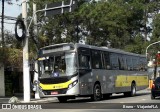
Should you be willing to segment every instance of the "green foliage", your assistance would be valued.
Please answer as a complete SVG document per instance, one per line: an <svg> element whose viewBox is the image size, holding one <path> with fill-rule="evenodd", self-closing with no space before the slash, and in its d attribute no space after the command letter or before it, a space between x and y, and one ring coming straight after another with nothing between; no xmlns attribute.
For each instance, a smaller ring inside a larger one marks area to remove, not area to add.
<svg viewBox="0 0 160 112"><path fill-rule="evenodd" d="M47 19L44 16L44 12L37 13L38 19L38 35L35 35L33 31L34 31L33 24L31 25L30 32L29 49L29 53L31 59L36 57L37 50L36 49L35 42L32 38L37 38L38 40L39 48L47 45L66 42L71 42L75 43L84 38L87 44L102 46L106 45L107 41L111 42L111 47L116 48L122 49L127 51L137 53L144 54L147 46L151 43L159 40L160 32L159 34L160 28L160 17L157 13L160 8L159 3L160 5L160 0L153 1L145 0L103 0L96 2L87 2L84 0L78 0L78 6L76 10L70 13L67 13L51 16ZM12 48L7 48L4 53L6 64L14 66L15 65L22 64L22 44L13 39L13 35L6 33L8 38L4 41L8 44L12 43ZM44 9L47 3L54 3L58 1L62 1L62 0L30 0L29 3L28 16L32 17L33 13L32 4L33 6L33 1L37 4L37 10ZM148 22L148 18L151 14L155 15L153 19L152 30L153 33L149 41L147 41L147 38L143 35L148 33L146 23ZM155 54L160 47L154 46L149 49L149 53ZM0 55L0 61L4 61L4 57ZM0 49L0 54L4 52Z"/></svg>
<svg viewBox="0 0 160 112"><path fill-rule="evenodd" d="M75 43L84 38L87 44L102 46L106 45L107 41L111 42L111 47L122 49L131 52L137 53L144 54L147 46L151 43L159 40L160 32L159 34L160 27L159 20L160 22L160 17L157 13L160 8L159 3L160 0L153 1L145 0L103 0L96 2L85 2L85 0L78 0L78 8L74 11L70 13L66 13L53 16L50 16L47 20L44 16L44 12L37 13L38 19L38 35L35 35L33 31L34 31L33 25L31 26L30 31L29 50L30 54L29 58L35 58L37 53L35 45L35 41L33 41L33 38L37 38L39 42L39 48L47 45L66 42L71 42ZM16 65L16 63L22 63L22 50L21 52L22 44L14 40L9 40L8 38L5 42L10 43L13 41L13 48L8 49L5 53L6 64ZM32 17L33 13L32 4L33 6L33 1L37 4L37 10L44 9L47 3L53 3L59 1L63 1L61 0L29 0L29 10L28 16ZM144 32L149 33L145 31L147 30L146 23L148 22L147 18L148 18L150 14L155 14L154 20L152 25L153 33L149 42L144 35ZM160 47L152 47L149 49L149 53L152 52L151 54L155 54ZM5 58L0 57L1 61Z"/></svg>
<svg viewBox="0 0 160 112"><path fill-rule="evenodd" d="M22 54L23 54L21 50L20 49L10 48L4 48L6 49L0 48L0 54L4 54L2 55L0 55L0 62L3 62L5 66L10 66L20 68L22 67L22 56L23 58Z"/></svg>
<svg viewBox="0 0 160 112"><path fill-rule="evenodd" d="M125 50L131 52L139 54L144 54L145 52L145 51L144 47L145 49L148 43L147 42L145 43L142 36L139 34L133 39L131 44L125 46Z"/></svg>
<svg viewBox="0 0 160 112"><path fill-rule="evenodd" d="M160 36L160 14L157 14L154 19L153 22L153 26L154 24L153 29L153 37L155 38L159 38Z"/></svg>

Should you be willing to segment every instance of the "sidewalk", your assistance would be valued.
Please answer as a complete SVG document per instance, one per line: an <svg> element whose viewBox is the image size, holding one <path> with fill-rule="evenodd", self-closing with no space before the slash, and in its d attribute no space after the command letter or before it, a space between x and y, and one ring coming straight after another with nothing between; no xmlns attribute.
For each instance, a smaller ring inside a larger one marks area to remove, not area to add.
<svg viewBox="0 0 160 112"><path fill-rule="evenodd" d="M31 102L24 102L24 100L22 98L18 100L20 100L20 103L46 103L57 102L57 98L55 97L49 97L51 98L47 98L35 99L33 98L29 101Z"/></svg>
<svg viewBox="0 0 160 112"><path fill-rule="evenodd" d="M15 97L18 98L18 103L46 103L57 102L57 98L55 97L46 98L36 99L32 98L31 97L30 102L24 102L24 101L23 97ZM0 97L0 103L9 103L9 100L13 97Z"/></svg>
<svg viewBox="0 0 160 112"><path fill-rule="evenodd" d="M0 97L0 103L8 103L8 102L10 98L8 97Z"/></svg>

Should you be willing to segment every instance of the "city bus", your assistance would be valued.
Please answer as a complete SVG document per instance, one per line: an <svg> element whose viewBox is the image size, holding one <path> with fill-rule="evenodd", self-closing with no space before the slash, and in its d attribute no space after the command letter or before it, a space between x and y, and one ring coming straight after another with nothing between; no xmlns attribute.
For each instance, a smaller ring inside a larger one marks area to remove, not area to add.
<svg viewBox="0 0 160 112"><path fill-rule="evenodd" d="M72 99L78 97L91 97L92 100L97 101L103 98L107 98L114 93L124 93L125 96L136 96L136 91L144 89L148 87L147 63L146 57L143 55L126 52L122 50L112 48L104 47L97 47L95 46L76 43L75 44L71 43L63 43L61 44L57 44L44 47L39 50L38 57L38 71L39 75L38 82L38 90L41 97L57 97L60 102L65 102L69 99Z"/></svg>

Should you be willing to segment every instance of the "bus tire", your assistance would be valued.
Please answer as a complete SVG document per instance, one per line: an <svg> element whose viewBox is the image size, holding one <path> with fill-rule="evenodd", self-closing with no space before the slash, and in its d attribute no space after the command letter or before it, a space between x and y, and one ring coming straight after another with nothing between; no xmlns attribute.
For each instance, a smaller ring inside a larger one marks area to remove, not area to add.
<svg viewBox="0 0 160 112"><path fill-rule="evenodd" d="M58 99L60 103L64 103L68 101L66 100L69 98L65 97L58 97Z"/></svg>
<svg viewBox="0 0 160 112"><path fill-rule="evenodd" d="M137 84L133 83L131 85L131 91L130 96L132 97L136 95L136 85Z"/></svg>
<svg viewBox="0 0 160 112"><path fill-rule="evenodd" d="M124 96L127 97L132 97L136 95L136 85L137 84L133 83L131 85L131 91L129 92L124 92Z"/></svg>
<svg viewBox="0 0 160 112"><path fill-rule="evenodd" d="M99 83L96 83L94 86L93 90L93 94L91 98L93 101L97 101L101 100L102 96L101 89L101 87Z"/></svg>

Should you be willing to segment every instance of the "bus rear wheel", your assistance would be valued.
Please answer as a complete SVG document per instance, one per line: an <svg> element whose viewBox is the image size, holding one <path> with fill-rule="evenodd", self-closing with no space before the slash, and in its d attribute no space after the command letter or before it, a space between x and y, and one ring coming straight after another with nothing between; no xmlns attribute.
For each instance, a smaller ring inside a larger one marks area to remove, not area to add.
<svg viewBox="0 0 160 112"><path fill-rule="evenodd" d="M64 103L68 101L66 100L69 98L65 97L58 97L58 99L60 103Z"/></svg>
<svg viewBox="0 0 160 112"><path fill-rule="evenodd" d="M124 96L128 97L132 97L136 95L136 85L137 84L133 83L131 85L131 91L130 92L126 92L125 91Z"/></svg>
<svg viewBox="0 0 160 112"><path fill-rule="evenodd" d="M131 94L130 92L131 95L129 96L133 96L132 97L136 95L136 84L134 83L132 83L131 88Z"/></svg>
<svg viewBox="0 0 160 112"><path fill-rule="evenodd" d="M98 84L95 84L93 90L93 94L91 98L93 101L97 101L101 100L102 97L101 88L100 84L96 83Z"/></svg>

